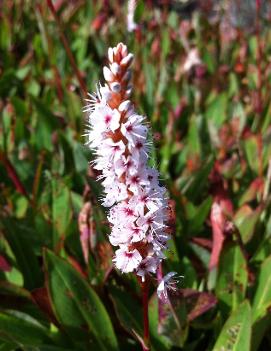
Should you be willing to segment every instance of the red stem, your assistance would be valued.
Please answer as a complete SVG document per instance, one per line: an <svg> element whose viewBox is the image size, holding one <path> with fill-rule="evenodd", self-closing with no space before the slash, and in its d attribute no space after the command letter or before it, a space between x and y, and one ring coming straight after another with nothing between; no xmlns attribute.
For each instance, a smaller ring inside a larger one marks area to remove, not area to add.
<svg viewBox="0 0 271 351"><path fill-rule="evenodd" d="M144 335L144 344L142 347L143 351L150 351L149 344L150 344L149 331L149 326L148 307L148 299L149 287L149 283L150 282L146 281L142 283L142 297L143 311L143 315Z"/></svg>
<svg viewBox="0 0 271 351"><path fill-rule="evenodd" d="M6 156L2 153L0 153L0 159L6 168L7 173L14 185L16 190L23 195L28 199L29 199L29 196L25 188L18 175L16 170L12 164Z"/></svg>
<svg viewBox="0 0 271 351"><path fill-rule="evenodd" d="M57 24L59 31L60 38L72 67L77 78L81 89L83 94L87 97L87 87L77 66L75 60L71 51L67 40L63 32L61 24L54 6L52 2L52 0L47 0L47 3L50 10Z"/></svg>
<svg viewBox="0 0 271 351"><path fill-rule="evenodd" d="M263 55L262 52L260 26L260 14L261 0L255 0L256 2L256 28L257 48L257 70L258 74L257 87L257 102L256 111L259 115L261 114L263 110L262 93L261 88L262 90L262 66L261 68Z"/></svg>

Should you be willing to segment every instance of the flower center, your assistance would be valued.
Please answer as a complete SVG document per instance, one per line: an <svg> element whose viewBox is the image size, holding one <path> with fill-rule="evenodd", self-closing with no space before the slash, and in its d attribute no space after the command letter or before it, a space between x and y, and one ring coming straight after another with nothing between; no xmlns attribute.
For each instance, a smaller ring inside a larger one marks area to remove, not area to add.
<svg viewBox="0 0 271 351"><path fill-rule="evenodd" d="M128 133L129 132L132 132L133 128L134 127L130 124L131 125L128 125L126 129Z"/></svg>
<svg viewBox="0 0 271 351"><path fill-rule="evenodd" d="M124 211L124 213L128 216L133 216L134 214L133 210L129 208L125 208Z"/></svg>
<svg viewBox="0 0 271 351"><path fill-rule="evenodd" d="M104 118L104 120L105 124L109 124L111 122L112 118L112 116L108 115L107 114Z"/></svg>
<svg viewBox="0 0 271 351"><path fill-rule="evenodd" d="M137 142L135 146L136 148L140 150L143 146L144 145L140 142Z"/></svg>

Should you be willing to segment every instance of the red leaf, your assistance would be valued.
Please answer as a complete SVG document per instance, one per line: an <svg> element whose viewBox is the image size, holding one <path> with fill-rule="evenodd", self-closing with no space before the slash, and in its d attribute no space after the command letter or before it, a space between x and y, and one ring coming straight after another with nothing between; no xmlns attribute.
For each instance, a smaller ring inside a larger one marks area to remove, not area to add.
<svg viewBox="0 0 271 351"><path fill-rule="evenodd" d="M18 175L16 170L12 164L9 160L4 153L1 152L0 155L0 160L3 164L6 170L9 177L13 183L15 187L16 190L27 198L29 198L28 194L25 188Z"/></svg>
<svg viewBox="0 0 271 351"><path fill-rule="evenodd" d="M6 272L10 272L12 268L11 266L4 256L0 255L0 270Z"/></svg>
<svg viewBox="0 0 271 351"><path fill-rule="evenodd" d="M214 200L211 209L210 218L212 229L212 235L213 239L212 246L212 250L209 265L210 270L217 266L222 249L224 240L225 239L224 232L226 223L228 218L233 216L233 205L228 195L227 187L224 180L220 173L220 167L218 162L216 162L213 170L210 176L211 186L211 192L214 196Z"/></svg>
<svg viewBox="0 0 271 351"><path fill-rule="evenodd" d="M213 294L206 292L199 292L195 290L191 289L182 289L181 292L185 300L188 312L188 321L192 321L203 314L208 311L212 308L217 304L217 300L215 296Z"/></svg>
<svg viewBox="0 0 271 351"><path fill-rule="evenodd" d="M94 31L98 31L101 30L101 29L105 23L107 19L107 17L106 13L100 13L102 14L98 14L94 20L92 22L91 26Z"/></svg>
<svg viewBox="0 0 271 351"><path fill-rule="evenodd" d="M92 206L90 202L86 202L83 206L79 214L78 219L78 223L80 234L80 240L83 253L84 257L85 263L88 264L89 256L89 248L94 249L95 245L95 237L96 239L95 230L95 224L92 218Z"/></svg>
<svg viewBox="0 0 271 351"><path fill-rule="evenodd" d="M209 239L198 237L193 237L189 240L199 246L208 250L211 251L212 247L212 241Z"/></svg>
<svg viewBox="0 0 271 351"><path fill-rule="evenodd" d="M40 288L39 288L32 291L31 294L33 301L37 304L40 309L41 310L46 314L50 321L51 321L56 325L58 325L58 323L54 315L53 309L52 309L50 300L48 294L47 289L44 287Z"/></svg>
<svg viewBox="0 0 271 351"><path fill-rule="evenodd" d="M220 204L215 201L212 206L211 211L211 215L210 215L212 230L213 237L212 250L209 264L209 268L210 270L217 266L225 237L224 236L223 230L225 223L225 217L223 213L223 211L220 205Z"/></svg>
<svg viewBox="0 0 271 351"><path fill-rule="evenodd" d="M241 199L241 205L242 205L253 200L258 196L262 196L264 189L264 179L260 177L255 178L249 186L249 187L243 195Z"/></svg>

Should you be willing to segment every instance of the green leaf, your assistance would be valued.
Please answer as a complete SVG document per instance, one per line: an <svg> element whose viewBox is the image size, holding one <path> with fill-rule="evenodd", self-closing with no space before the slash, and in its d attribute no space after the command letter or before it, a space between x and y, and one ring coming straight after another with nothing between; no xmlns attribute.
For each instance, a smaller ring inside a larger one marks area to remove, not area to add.
<svg viewBox="0 0 271 351"><path fill-rule="evenodd" d="M0 94L1 98L3 98L8 95L8 94L12 87L18 85L18 81L16 77L16 71L12 68L8 68L10 69L6 69L1 75L0 80Z"/></svg>
<svg viewBox="0 0 271 351"><path fill-rule="evenodd" d="M159 350L170 350L170 349L173 344L170 340L170 336L162 335L160 330L159 329L159 325L158 304L158 298L156 293L154 293L151 298L149 302L149 315L150 333L156 337L159 341L161 344Z"/></svg>
<svg viewBox="0 0 271 351"><path fill-rule="evenodd" d="M252 317L254 322L259 319L264 317L268 312L268 310L271 306L271 276L270 271L271 273L271 256L269 256L261 265L257 288L253 302L252 309Z"/></svg>
<svg viewBox="0 0 271 351"><path fill-rule="evenodd" d="M142 17L144 13L145 9L144 1L143 0L139 0L138 2L137 0L136 7L134 15L135 22L139 22L142 21Z"/></svg>
<svg viewBox="0 0 271 351"><path fill-rule="evenodd" d="M180 189L184 195L186 195L190 200L191 201L196 201L202 193L205 185L206 187L206 182L208 181L208 177L212 169L214 162L212 157L210 156L205 162L202 166L200 170L188 178L180 179Z"/></svg>
<svg viewBox="0 0 271 351"><path fill-rule="evenodd" d="M0 281L0 296L5 294L8 295L15 296L23 298L29 299L31 298L31 294L27 290L20 287L7 281Z"/></svg>
<svg viewBox="0 0 271 351"><path fill-rule="evenodd" d="M50 334L48 330L44 327L36 320L30 316L26 314L21 312L8 310L4 312L0 312L0 338L9 342L14 342L19 345L32 346L38 346L46 342L50 342Z"/></svg>
<svg viewBox="0 0 271 351"><path fill-rule="evenodd" d="M251 240L255 231L255 227L259 219L262 212L262 210L261 206L253 210L251 207L245 204L239 209L235 215L234 220L235 225L237 226L240 232L242 239L242 240L245 244Z"/></svg>
<svg viewBox="0 0 271 351"><path fill-rule="evenodd" d="M245 140L244 143L245 154L249 165L251 169L251 170L257 174L259 174L260 170L260 164L259 157L260 153L259 146L259 141L258 141L256 136L251 136L251 137Z"/></svg>
<svg viewBox="0 0 271 351"><path fill-rule="evenodd" d="M117 314L120 321L122 325L126 330L132 334L133 334L133 330L140 335L143 335L143 328L142 324L143 318L140 304L135 301L131 301L131 297L126 292L115 286L110 286L110 296L112 300Z"/></svg>
<svg viewBox="0 0 271 351"><path fill-rule="evenodd" d="M16 348L16 344L11 342L7 342L2 340L1 339L0 337L0 351L14 351Z"/></svg>
<svg viewBox="0 0 271 351"><path fill-rule="evenodd" d="M180 347L184 347L188 337L188 333L189 327L188 323L186 306L184 298L177 293L175 297L173 294L170 297L170 303L160 303L160 320L157 324L160 338L160 342L163 342L163 346L168 348L171 344L172 345ZM155 304L155 298L158 304L157 296L153 297L150 303L151 314ZM153 329L154 322L151 317L150 321L150 325Z"/></svg>
<svg viewBox="0 0 271 351"><path fill-rule="evenodd" d="M117 340L109 317L106 310L101 301L95 292L73 267L69 264L49 251L45 251L46 280L49 293L53 308L57 318L75 341L80 343L80 336L84 333L84 329L88 335L87 339L89 346L93 347L100 350L118 350Z"/></svg>
<svg viewBox="0 0 271 351"><path fill-rule="evenodd" d="M215 59L215 55L213 53L209 52L206 50L204 50L203 56L203 60L207 67L209 72L212 73L216 72L215 71L216 62Z"/></svg>
<svg viewBox="0 0 271 351"><path fill-rule="evenodd" d="M212 203L212 197L209 196L198 206L195 209L195 211L191 217L189 218L189 222L187 232L192 234L197 234L202 227L210 211L210 210Z"/></svg>
<svg viewBox="0 0 271 351"><path fill-rule="evenodd" d="M54 233L53 237L55 246L61 238L66 237L67 231L69 227L71 221L72 215L72 203L70 195L69 189L63 182L56 179L52 179L52 218L54 226Z"/></svg>
<svg viewBox="0 0 271 351"><path fill-rule="evenodd" d="M213 349L213 351L222 351L226 350L237 351L250 351L251 335L251 309L248 301L246 299L239 307L236 311L232 313L227 321L223 327L221 332Z"/></svg>
<svg viewBox="0 0 271 351"><path fill-rule="evenodd" d="M246 260L241 250L238 245L231 243L223 250L220 259L219 263L218 276L216 288L216 295L222 303L220 308L227 312L231 309L235 310L243 300L245 296L248 280L248 274L246 266Z"/></svg>
<svg viewBox="0 0 271 351"><path fill-rule="evenodd" d="M65 347L65 348L54 346L47 345L43 345L39 347L38 351L74 351L74 349L69 349ZM37 351L37 349L35 348L28 348L27 351ZM1 348L0 350L1 351Z"/></svg>
<svg viewBox="0 0 271 351"><path fill-rule="evenodd" d="M52 133L60 126L56 117L46 105L37 98L32 97L32 102L36 109L37 115L37 122L36 131L33 135L33 141L39 149L45 149L52 152L53 150Z"/></svg>
<svg viewBox="0 0 271 351"><path fill-rule="evenodd" d="M24 287L30 290L42 286L42 274L37 258L34 253L32 245L31 239L28 234L27 228L18 222L10 218L5 220L4 219L5 229L5 236L16 259L18 267L23 275L24 281Z"/></svg>
<svg viewBox="0 0 271 351"><path fill-rule="evenodd" d="M77 172L80 173L86 172L89 166L88 164L88 160L86 156L86 150L83 146L83 145L74 141L73 142L73 154L75 167Z"/></svg>
<svg viewBox="0 0 271 351"><path fill-rule="evenodd" d="M251 351L257 351L259 350L259 346L268 328L269 329L271 325L271 315L269 314L268 316L268 313L265 317L260 319L253 323L252 336L252 340Z"/></svg>
<svg viewBox="0 0 271 351"><path fill-rule="evenodd" d="M227 108L227 102L228 102L226 93L221 93L213 98L211 103L208 106L206 112L206 118L214 124L217 128L221 126L226 119L227 115L226 116Z"/></svg>
<svg viewBox="0 0 271 351"><path fill-rule="evenodd" d="M201 145L199 131L200 133L200 118L198 118L195 116L191 116L191 118L189 122L188 139L188 150L189 150L188 154L192 157L200 156L201 154L201 149L202 149Z"/></svg>
<svg viewBox="0 0 271 351"><path fill-rule="evenodd" d="M132 335L135 336L137 335L143 339L143 321L142 306L136 299L131 297L127 292L120 288L115 286L110 286L110 296L113 302L115 310L119 320L124 329ZM169 342L162 336L158 335L157 324L157 310L155 310L155 306L152 305L149 310L150 324L150 337L153 351L158 350L164 351L168 350Z"/></svg>

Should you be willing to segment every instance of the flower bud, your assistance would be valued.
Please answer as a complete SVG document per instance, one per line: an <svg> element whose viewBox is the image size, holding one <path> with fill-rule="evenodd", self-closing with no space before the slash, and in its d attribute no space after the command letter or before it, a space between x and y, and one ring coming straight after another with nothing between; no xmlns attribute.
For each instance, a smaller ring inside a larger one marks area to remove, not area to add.
<svg viewBox="0 0 271 351"><path fill-rule="evenodd" d="M114 56L113 49L110 47L108 50L108 58L111 64L114 60Z"/></svg>
<svg viewBox="0 0 271 351"><path fill-rule="evenodd" d="M126 100L122 102L119 106L119 111L122 112L126 112L131 106L131 102L130 100Z"/></svg>
<svg viewBox="0 0 271 351"><path fill-rule="evenodd" d="M133 60L133 54L129 53L128 55L121 60L120 65L125 66L130 66Z"/></svg>
<svg viewBox="0 0 271 351"><path fill-rule="evenodd" d="M121 72L119 71L121 70L119 65L115 62L113 62L110 66L110 68L113 74L116 75Z"/></svg>
<svg viewBox="0 0 271 351"><path fill-rule="evenodd" d="M131 77L131 70L130 69L128 70L127 71L124 75L122 79L123 82L127 82L130 81Z"/></svg>
<svg viewBox="0 0 271 351"><path fill-rule="evenodd" d="M114 82L110 84L110 86L111 90L115 93L119 93L121 90L121 86L118 82Z"/></svg>
<svg viewBox="0 0 271 351"><path fill-rule="evenodd" d="M111 82L114 80L114 76L113 74L108 67L104 66L103 69L103 74L106 81Z"/></svg>

